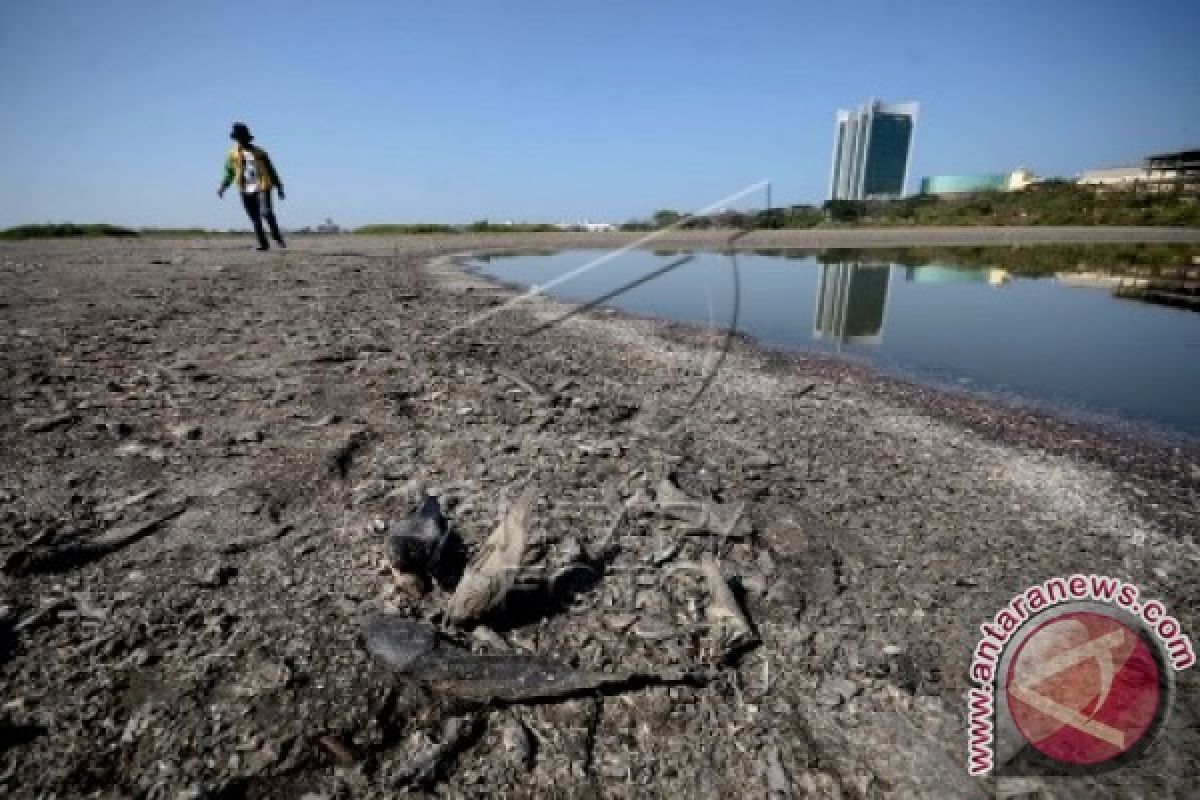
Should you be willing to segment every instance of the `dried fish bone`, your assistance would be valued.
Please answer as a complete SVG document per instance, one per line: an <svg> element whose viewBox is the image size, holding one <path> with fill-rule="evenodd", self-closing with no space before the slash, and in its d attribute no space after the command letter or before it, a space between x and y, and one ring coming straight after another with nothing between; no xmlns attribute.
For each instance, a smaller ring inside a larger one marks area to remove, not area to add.
<svg viewBox="0 0 1200 800"><path fill-rule="evenodd" d="M727 659L744 649L756 644L760 641L729 587L715 559L709 554L705 554L700 563L700 568L706 579L711 597L706 610L706 615L710 623L722 657Z"/></svg>
<svg viewBox="0 0 1200 800"><path fill-rule="evenodd" d="M447 608L446 619L453 623L463 623L477 618L500 605L513 585L518 571L522 566L528 541L527 521L535 491L530 486L511 507L501 523L489 537L467 566Z"/></svg>
<svg viewBox="0 0 1200 800"><path fill-rule="evenodd" d="M712 533L728 538L736 535L736 529L744 512L745 504L739 504L731 508L707 501L694 499L682 491L669 479L663 479L656 489L655 508L667 516L685 524L684 533Z"/></svg>

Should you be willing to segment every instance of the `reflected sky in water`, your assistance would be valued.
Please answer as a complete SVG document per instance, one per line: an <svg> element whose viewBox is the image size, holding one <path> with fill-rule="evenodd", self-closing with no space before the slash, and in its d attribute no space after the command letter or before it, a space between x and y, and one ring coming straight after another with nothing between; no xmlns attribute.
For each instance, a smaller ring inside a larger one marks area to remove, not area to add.
<svg viewBox="0 0 1200 800"><path fill-rule="evenodd" d="M1103 280L1077 276L1024 278L990 267L967 268L933 264L917 267L821 259L793 252L768 255L742 253L737 256L740 279L739 329L776 348L839 352L919 379L993 391L1070 410L1116 417L1200 435L1200 313L1115 298ZM684 265L609 301L607 305L640 314L725 327L732 321L733 276L730 255L699 253ZM679 258L678 252L633 251L554 287L547 294L583 302L602 296ZM543 285L601 254L581 249L548 254L495 257L475 262L482 273L519 285Z"/></svg>

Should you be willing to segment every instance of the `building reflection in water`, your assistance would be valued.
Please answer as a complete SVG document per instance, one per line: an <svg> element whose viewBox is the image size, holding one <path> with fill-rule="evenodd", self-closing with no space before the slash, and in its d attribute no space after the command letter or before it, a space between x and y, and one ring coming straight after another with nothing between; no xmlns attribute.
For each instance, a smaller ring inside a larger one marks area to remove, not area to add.
<svg viewBox="0 0 1200 800"><path fill-rule="evenodd" d="M820 265L813 328L813 338L829 340L839 345L849 343L880 344L883 339L883 331L891 271L889 265L866 265L859 263L829 263Z"/></svg>

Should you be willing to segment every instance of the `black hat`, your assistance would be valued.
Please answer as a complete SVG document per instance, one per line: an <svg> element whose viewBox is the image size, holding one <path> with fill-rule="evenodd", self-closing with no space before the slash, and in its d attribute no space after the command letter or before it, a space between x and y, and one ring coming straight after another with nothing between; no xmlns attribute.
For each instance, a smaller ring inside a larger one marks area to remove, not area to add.
<svg viewBox="0 0 1200 800"><path fill-rule="evenodd" d="M230 134L230 138L239 141L249 141L254 138L245 124L241 122L234 123Z"/></svg>

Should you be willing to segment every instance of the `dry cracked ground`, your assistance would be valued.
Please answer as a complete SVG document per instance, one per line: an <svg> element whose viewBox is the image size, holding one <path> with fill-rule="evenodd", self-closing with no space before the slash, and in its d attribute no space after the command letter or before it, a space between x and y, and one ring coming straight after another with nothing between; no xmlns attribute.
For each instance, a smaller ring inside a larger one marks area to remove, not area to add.
<svg viewBox="0 0 1200 800"><path fill-rule="evenodd" d="M719 336L601 312L575 315L547 300L521 304L460 331L453 328L510 297L437 256L462 249L587 243L578 237L298 239L287 253L258 254L231 240L33 242L0 247L0 637L0 793L15 797L385 797L407 792L459 797L1194 797L1200 794L1200 701L1196 669L1181 673L1168 728L1144 758L1104 775L976 780L966 774L965 698L978 625L1029 584L1082 571L1117 575L1163 601L1193 636L1199 633L1196 448L1136 438L883 378L833 360L773 355L737 339L709 389L696 395L719 350ZM420 482L437 496L466 557L476 553L516 494L534 487L524 578L503 606L470 628L444 621L449 587L402 593L387 566L385 525L408 515ZM380 611L404 614L439 627L444 638L480 654L533 655L597 673L635 672L641 679L536 702L464 698L392 669L363 648L363 620ZM760 641L728 656L710 611L715 597L697 566L713 555ZM721 526L661 512L663 481L708 504Z"/></svg>

